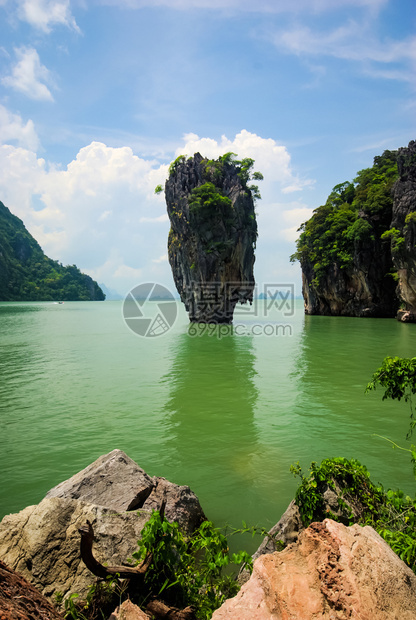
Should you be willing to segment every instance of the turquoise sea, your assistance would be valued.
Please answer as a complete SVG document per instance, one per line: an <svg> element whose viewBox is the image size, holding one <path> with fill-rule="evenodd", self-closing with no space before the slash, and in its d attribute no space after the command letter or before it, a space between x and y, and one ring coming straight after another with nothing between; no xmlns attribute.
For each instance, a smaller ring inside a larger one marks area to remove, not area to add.
<svg viewBox="0 0 416 620"><path fill-rule="evenodd" d="M311 462L334 456L354 457L369 467L373 481L414 494L415 486L409 455L392 447L374 434L385 436L405 447L410 412L406 403L381 402L382 391L364 394L366 383L386 355L415 356L416 325L401 324L392 319L368 319L304 316L302 300L296 300L293 313L275 307L266 309L259 300L255 313L236 315L234 333L219 328L191 333L184 307L178 302L178 317L172 328L159 337L143 338L130 331L122 317L122 302L0 303L0 517L40 501L50 488L116 447L123 450L151 475L163 476L176 483L189 485L197 494L208 517L220 525L241 526L241 522L269 527L276 523L294 495L298 482L289 471L290 464L298 460L306 471Z"/></svg>

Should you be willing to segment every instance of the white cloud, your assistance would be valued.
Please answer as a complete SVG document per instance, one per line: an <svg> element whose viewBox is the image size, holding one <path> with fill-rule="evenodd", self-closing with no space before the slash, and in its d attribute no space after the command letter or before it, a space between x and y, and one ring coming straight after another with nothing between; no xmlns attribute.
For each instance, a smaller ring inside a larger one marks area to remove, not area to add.
<svg viewBox="0 0 416 620"><path fill-rule="evenodd" d="M25 125L20 116L12 113L0 104L0 143L6 144L12 142L16 142L19 146L27 148L32 151L36 151L39 145L39 140L35 130L33 121L29 119Z"/></svg>
<svg viewBox="0 0 416 620"><path fill-rule="evenodd" d="M302 57L333 57L338 59L360 63L365 73L377 78L407 81L414 81L414 71L416 60L416 37L398 40L387 39L383 40L376 37L374 33L374 20L368 17L358 21L350 20L336 28L324 30L314 30L308 26L302 25L285 30L276 31L270 38L277 48ZM401 69L387 67L395 63L401 63Z"/></svg>
<svg viewBox="0 0 416 620"><path fill-rule="evenodd" d="M299 236L299 230L300 225L312 217L313 209L298 203L293 203L290 209L286 209L288 205L285 205L285 209L282 212L282 219L288 226L280 231L281 236L288 241L295 242Z"/></svg>
<svg viewBox="0 0 416 620"><path fill-rule="evenodd" d="M47 255L66 264L76 264L99 281L123 293L147 278L172 287L172 277L167 258L167 241L169 226L164 196L154 194L154 187L166 179L168 166L155 160L146 160L135 155L129 147L111 148L100 142L93 142L79 150L75 159L64 168L48 166L30 150L10 145L0 146L0 197L13 213L19 216L40 244ZM201 151L203 155L215 157L228 151L235 151L239 157L251 157L256 160L255 169L262 171L265 178L259 187L264 198L257 205L259 231L257 269L259 278L263 279L280 267L285 270L289 255L293 252L293 228L304 220L307 207L301 203L286 200L284 189L298 184L300 188L306 185L306 181L300 182L291 167L290 156L286 148L272 139L266 139L244 130L231 139L224 136L218 141L188 134L177 149L177 154Z"/></svg>
<svg viewBox="0 0 416 620"><path fill-rule="evenodd" d="M122 264L117 267L114 273L115 278L123 280L127 279L133 281L139 282L142 276L142 269L133 268L126 265Z"/></svg>
<svg viewBox="0 0 416 620"><path fill-rule="evenodd" d="M49 89L46 84L51 84L52 81L49 70L40 62L39 56L36 49L22 47L14 49L17 57L17 62L13 68L11 75L7 76L2 79L2 83L6 86L23 93L30 98L36 100L53 101L53 97Z"/></svg>
<svg viewBox="0 0 416 620"><path fill-rule="evenodd" d="M45 174L45 160L37 158L35 153L26 149L9 145L2 145L0 148L0 199L5 205L11 209L14 214L24 220L25 224L32 222L32 196L39 193L39 186Z"/></svg>
<svg viewBox="0 0 416 620"><path fill-rule="evenodd" d="M46 33L50 32L52 27L58 25L62 25L80 32L75 20L71 13L69 0L19 0L18 5L18 15L21 20L25 21L34 27Z"/></svg>
<svg viewBox="0 0 416 620"><path fill-rule="evenodd" d="M292 52L299 54L328 55L343 59L363 61L367 60L385 63L400 61L404 59L416 59L416 37L407 40L383 42L368 36L367 26L351 20L347 23L328 32L314 31L310 28L305 26L294 28L276 35L275 42Z"/></svg>
<svg viewBox="0 0 416 620"><path fill-rule="evenodd" d="M159 257L160 258L152 259L152 262L157 263L161 263L168 262L168 255L166 254L164 254Z"/></svg>
<svg viewBox="0 0 416 620"><path fill-rule="evenodd" d="M208 138L200 138L195 134L186 134L184 138L185 142L184 146L177 149L176 156L181 154L192 155L197 152L206 157L215 158L228 152L234 152L240 158L250 157L255 160L254 169L263 173L266 181L271 181L279 184L282 191L298 191L311 182L310 180L301 180L294 175L290 166L290 156L285 146L279 145L275 140L263 138L246 130L242 130L232 141L223 135L220 141ZM263 183L260 188L262 194Z"/></svg>
<svg viewBox="0 0 416 620"><path fill-rule="evenodd" d="M290 3L285 0L258 0L254 2L251 0L100 0L101 5L110 5L123 6L130 9L137 9L148 7L164 6L171 9L182 10L198 9L221 10L228 12L273 13L313 13L325 11L331 11L343 7L360 7L369 8L376 11L386 4L388 0L337 0L336 4L333 0L293 0Z"/></svg>
<svg viewBox="0 0 416 620"><path fill-rule="evenodd" d="M144 222L152 223L163 222L167 222L169 219L167 214L164 214L157 217L151 218L153 217L141 217L139 221L141 223L146 223Z"/></svg>

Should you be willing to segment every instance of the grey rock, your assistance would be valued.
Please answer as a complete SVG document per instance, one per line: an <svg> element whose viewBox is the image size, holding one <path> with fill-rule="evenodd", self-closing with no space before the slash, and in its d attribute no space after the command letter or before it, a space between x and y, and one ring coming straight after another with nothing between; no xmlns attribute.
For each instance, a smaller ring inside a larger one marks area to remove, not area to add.
<svg viewBox="0 0 416 620"><path fill-rule="evenodd" d="M143 508L153 510L159 510L163 500L166 499L165 515L167 520L171 522L177 522L182 530L190 534L197 529L206 518L197 497L188 486L179 486L170 482L162 477L155 477L152 479L154 486L152 492L143 505Z"/></svg>
<svg viewBox="0 0 416 620"><path fill-rule="evenodd" d="M45 497L63 497L81 500L85 502L100 505L110 509L122 512L141 508L153 489L154 484L151 478L129 457L121 450L116 449L111 452L100 457L94 462L67 480L57 485L48 492Z"/></svg>
<svg viewBox="0 0 416 620"><path fill-rule="evenodd" d="M27 507L21 512L4 517L0 524L0 558L8 565L34 585L48 598L52 598L55 592L61 592L66 596L75 592L83 596L87 595L88 587L97 580L86 567L80 557L80 535L77 529L88 520L93 524L95 535L94 554L99 562L110 565L125 565L127 560L137 548L137 542L141 535L141 531L151 514L148 510L118 513L103 507L72 499L53 497L46 498L38 505Z"/></svg>
<svg viewBox="0 0 416 620"><path fill-rule="evenodd" d="M277 541L281 541L286 546L296 541L300 532L303 528L299 510L294 500L292 501L276 525L269 530L269 536L266 536L255 553L252 555L253 559L257 559L261 555L268 553L272 553L278 550Z"/></svg>
<svg viewBox="0 0 416 620"><path fill-rule="evenodd" d="M158 510L166 499L165 515L168 520L177 522L185 532L192 533L206 518L195 494L186 486L180 486L161 478L150 478L136 463L120 450L114 450L108 454L102 456L83 470L50 490L40 504L29 507L18 513L5 516L0 524L0 558L13 569L39 588L44 595L51 598L55 591L67 596L74 592L85 597L89 585L95 582L95 577L86 567L80 558L80 535L77 529L89 520L93 526L96 540L93 551L96 558L100 563L112 566L128 565L127 560L137 548L142 529L149 519L153 510Z"/></svg>

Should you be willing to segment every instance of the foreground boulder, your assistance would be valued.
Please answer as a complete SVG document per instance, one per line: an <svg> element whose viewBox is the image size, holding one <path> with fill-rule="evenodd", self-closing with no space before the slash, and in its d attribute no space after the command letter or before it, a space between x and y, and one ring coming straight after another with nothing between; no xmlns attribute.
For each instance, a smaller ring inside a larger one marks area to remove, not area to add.
<svg viewBox="0 0 416 620"><path fill-rule="evenodd" d="M172 522L177 521L182 530L191 534L206 518L197 497L187 485L179 486L161 477L151 477L121 450L116 449L111 452L100 457L94 462L67 480L59 484L47 493L46 498L57 497L80 500L121 512L141 509L148 510L158 510L163 500L166 500L165 515L167 519Z"/></svg>
<svg viewBox="0 0 416 620"><path fill-rule="evenodd" d="M197 497L192 491L189 486L183 485L177 485L169 481L162 477L155 477L151 479L154 485L151 493L143 505L143 509L150 510L158 510L164 500L166 501L165 514L166 519L171 522L177 522L182 531L191 534L207 519Z"/></svg>
<svg viewBox="0 0 416 620"><path fill-rule="evenodd" d="M88 588L95 581L95 577L86 567L80 556L80 535L77 529L88 520L93 524L95 535L94 553L100 562L115 565L123 564L137 548L137 541L145 524L151 515L150 511L130 512L118 513L99 506L65 498L46 498L40 504L28 507L19 513L6 516L0 524L0 556L5 562L39 589L45 597L52 598L55 592L60 592L65 596L75 592L83 597L87 594Z"/></svg>
<svg viewBox="0 0 416 620"><path fill-rule="evenodd" d="M322 523L314 523L300 534L297 543L288 546L285 550L260 556L255 562L252 576L235 597L226 601L212 616L212 620L350 620L414 620L416 616L416 576L371 527L355 525L349 527L326 518Z"/></svg>
<svg viewBox="0 0 416 620"><path fill-rule="evenodd" d="M125 565L137 547L141 532L151 515L153 509L159 509L163 501L166 501L165 514L169 520L178 522L184 531L191 532L206 518L195 494L186 486L178 486L162 478L151 478L121 450L115 450L103 456L68 480L51 489L40 504L28 507L18 513L5 516L0 524L0 558L34 585L47 597L52 598L56 592L61 592L65 597L75 592L84 597L95 578L85 565L80 556L80 534L78 529L89 520L95 532L94 555L99 562L111 566Z"/></svg>
<svg viewBox="0 0 416 620"><path fill-rule="evenodd" d="M151 493L154 487L152 480L133 460L120 450L116 449L111 452L100 457L90 465L67 480L62 482L53 488L46 494L45 498L57 497L75 499L79 499L85 502L100 505L113 510L124 511L139 509Z"/></svg>
<svg viewBox="0 0 416 620"><path fill-rule="evenodd" d="M0 560L0 620L63 620L63 617L39 591L22 577L17 574L2 562Z"/></svg>

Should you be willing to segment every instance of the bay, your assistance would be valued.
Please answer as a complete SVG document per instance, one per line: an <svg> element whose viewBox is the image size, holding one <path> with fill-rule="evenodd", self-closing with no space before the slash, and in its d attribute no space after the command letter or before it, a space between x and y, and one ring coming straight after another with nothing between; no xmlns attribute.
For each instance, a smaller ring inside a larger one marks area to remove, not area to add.
<svg viewBox="0 0 416 620"><path fill-rule="evenodd" d="M365 395L365 386L386 355L415 356L415 325L402 324L392 319L367 319L304 316L302 300L296 300L293 312L257 303L250 313L236 314L233 333L224 326L190 331L186 313L178 301L178 319L164 335L145 339L134 334L123 321L122 302L0 303L0 517L40 501L50 488L116 447L123 450L149 473L189 486L197 494L208 517L218 524L240 527L242 521L267 528L276 523L293 497L299 482L289 472L290 465L298 460L306 472L311 461L336 456L358 459L369 468L373 481L414 494L415 486L409 454L392 448L379 434L408 448L409 408L405 403L381 402L382 390ZM256 548L257 540L247 545Z"/></svg>

